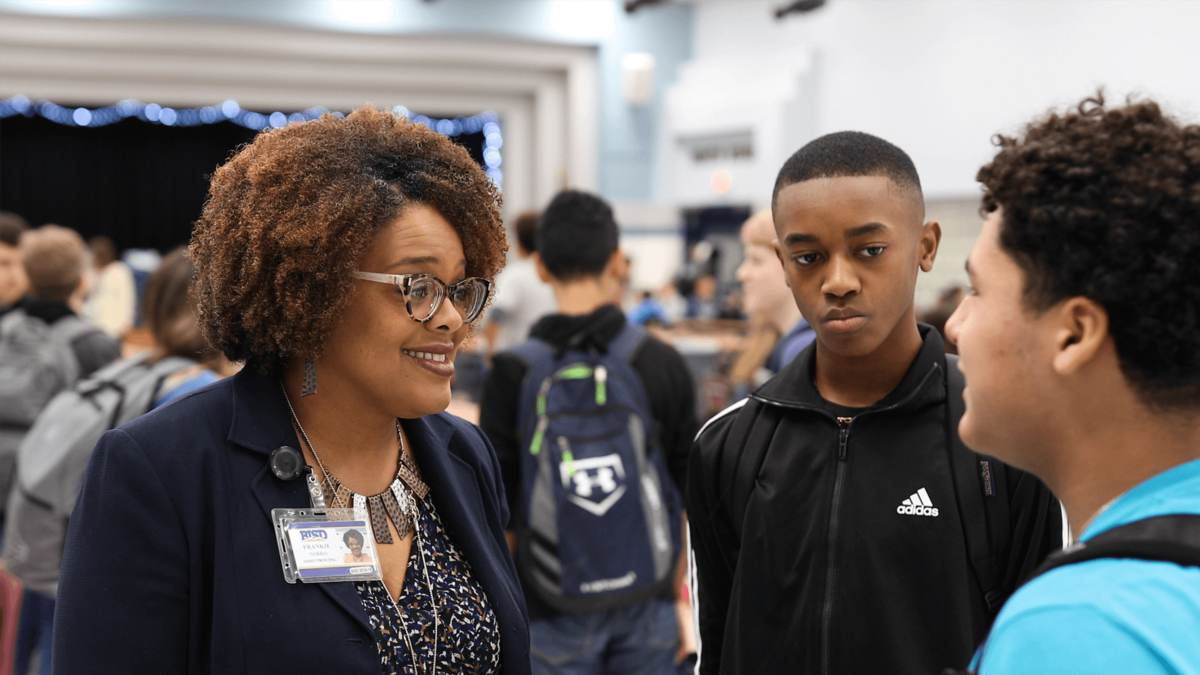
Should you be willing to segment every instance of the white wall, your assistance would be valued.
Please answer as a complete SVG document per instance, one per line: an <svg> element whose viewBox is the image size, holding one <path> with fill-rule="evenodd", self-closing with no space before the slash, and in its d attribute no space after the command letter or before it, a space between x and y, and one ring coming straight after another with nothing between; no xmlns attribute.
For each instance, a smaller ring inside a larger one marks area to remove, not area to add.
<svg viewBox="0 0 1200 675"><path fill-rule="evenodd" d="M799 46L810 46L821 54L818 117L819 134L851 128L877 134L904 148L914 159L929 197L954 197L978 194L974 174L994 153L988 139L997 132L1011 132L1050 106L1073 103L1102 85L1117 99L1132 91L1148 93L1190 119L1200 112L1200 3L1177 0L831 0L821 10L776 21L769 12L780 0L696 0L694 52L696 59L755 59L761 69L787 69Z"/></svg>
<svg viewBox="0 0 1200 675"><path fill-rule="evenodd" d="M694 61L683 68L682 85L692 64L738 63L755 79L793 76L804 53L815 55L816 124L805 114L793 126L813 130L778 153L784 158L814 136L845 129L867 131L896 143L914 157L926 193L929 218L941 220L945 234L935 271L918 279L917 306L930 304L945 284L967 282L961 268L979 231L977 170L995 154L989 139L998 132L1013 133L1049 108L1071 105L1104 85L1111 101L1121 101L1129 92L1149 95L1183 118L1196 122L1200 106L1200 3L1178 0L833 0L817 11L775 20L770 11L783 0L695 0ZM778 116L778 104L733 94L745 118ZM768 201L775 172L756 187L759 204Z"/></svg>

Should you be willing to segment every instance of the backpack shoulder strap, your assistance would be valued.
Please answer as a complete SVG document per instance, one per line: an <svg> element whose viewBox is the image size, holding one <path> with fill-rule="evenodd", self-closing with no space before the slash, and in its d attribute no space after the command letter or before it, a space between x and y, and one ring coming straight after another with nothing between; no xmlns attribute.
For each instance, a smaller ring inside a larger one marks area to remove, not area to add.
<svg viewBox="0 0 1200 675"><path fill-rule="evenodd" d="M1009 527L1007 490L1000 489L1001 474L995 461L972 451L963 443L957 431L965 410L963 395L966 380L957 367L957 355L946 355L947 422L946 434L949 444L949 455L958 508L971 565L984 596L989 611L993 616L1000 608L1006 595L1003 588L1003 576L998 556L1004 549Z"/></svg>
<svg viewBox="0 0 1200 675"><path fill-rule="evenodd" d="M553 357L555 353L554 348L547 342L538 338L530 338L506 351L508 353L516 356L531 366L539 362Z"/></svg>
<svg viewBox="0 0 1200 675"><path fill-rule="evenodd" d="M25 320L26 316L25 312L19 308L11 310L0 319L0 337L2 337L12 330L19 323Z"/></svg>
<svg viewBox="0 0 1200 675"><path fill-rule="evenodd" d="M157 379L163 379L178 371L198 365L195 361L183 357L173 356L169 356L158 361L150 368Z"/></svg>
<svg viewBox="0 0 1200 675"><path fill-rule="evenodd" d="M1190 514L1179 514L1153 517L1137 521L1108 530L1086 541L1076 543L1068 548L1050 555L1030 578L1034 578L1055 568L1086 561L1108 558L1125 558L1152 561L1172 562L1184 566L1200 567L1200 515Z"/></svg>
<svg viewBox="0 0 1200 675"><path fill-rule="evenodd" d="M639 353L646 335L645 329L636 324L626 322L622 329L608 344L608 354L615 358L631 363Z"/></svg>
<svg viewBox="0 0 1200 675"><path fill-rule="evenodd" d="M532 337L504 352L524 362L526 369L518 390L517 417L517 427L518 437L523 445L530 440L526 437L530 432L534 421L533 407L538 388L548 372L552 372L556 354L554 347L544 340Z"/></svg>
<svg viewBox="0 0 1200 675"><path fill-rule="evenodd" d="M1107 530L1086 541L1079 542L1063 550L1051 553L1024 583L1029 583L1043 574L1059 567L1097 559L1116 558L1175 563L1182 566L1200 567L1200 514L1177 514L1146 518ZM974 675L975 671L947 671L944 675ZM987 642L982 648L986 657Z"/></svg>

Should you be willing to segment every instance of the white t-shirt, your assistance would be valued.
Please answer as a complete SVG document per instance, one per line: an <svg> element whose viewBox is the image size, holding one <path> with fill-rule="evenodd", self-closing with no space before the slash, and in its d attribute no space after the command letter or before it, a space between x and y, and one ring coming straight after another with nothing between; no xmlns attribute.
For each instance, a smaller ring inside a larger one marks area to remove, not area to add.
<svg viewBox="0 0 1200 675"><path fill-rule="evenodd" d="M137 299L136 287L132 272L128 265L120 261L115 261L106 266L99 274L84 307L84 315L110 335L118 339L133 326Z"/></svg>
<svg viewBox="0 0 1200 675"><path fill-rule="evenodd" d="M557 305L552 289L538 278L535 266L530 259L518 259L508 264L495 281L495 298L489 311L489 320L496 321L502 326L494 346L494 351L503 351L519 344L527 338L531 327L543 316L557 311Z"/></svg>

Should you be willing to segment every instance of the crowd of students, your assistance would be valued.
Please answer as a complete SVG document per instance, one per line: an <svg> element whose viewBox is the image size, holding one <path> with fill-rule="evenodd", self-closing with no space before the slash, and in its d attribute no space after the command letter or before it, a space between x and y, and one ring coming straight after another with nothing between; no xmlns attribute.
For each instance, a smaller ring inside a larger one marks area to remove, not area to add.
<svg viewBox="0 0 1200 675"><path fill-rule="evenodd" d="M118 300L97 298L97 287L88 280L94 269L82 237L68 228L48 224L31 230L19 215L0 213L0 405L4 444L0 447L2 526L0 565L22 583L19 605L6 616L19 616L14 644L5 647L14 673L51 673L51 639L64 542L77 489L93 447L102 432L234 371L233 365L206 345L194 318L195 305L188 296L194 268L180 249L167 255L145 288L143 317L155 348L121 359L122 346L109 332L123 333L133 327L133 313L122 296L133 293L132 277L126 269L115 274ZM84 315L85 305L108 307L102 314L110 320L107 326ZM111 253L105 269L116 266ZM101 250L112 245L100 239Z"/></svg>
<svg viewBox="0 0 1200 675"><path fill-rule="evenodd" d="M737 386L730 406L707 421L697 418L694 376L666 334L643 326L654 308L620 309L630 271L612 208L599 196L569 189L515 223L516 260L501 274L504 237L495 188L462 150L428 130L370 109L264 133L219 170L188 254L172 252L150 282L144 310L158 348L118 363L116 341L80 319L87 256L77 234L0 217L0 391L17 401L18 366L46 363L44 414L4 421L5 532L1 560L25 585L17 668L24 673L38 644L47 673L56 594L62 610L53 631L55 662L62 672L247 672L284 667L345 672L668 673L1200 673L1200 276L1191 261L1200 246L1200 129L1169 118L1149 99L1112 107L1099 96L1033 121L980 170L985 221L967 264L971 287L938 303L935 328L918 320L914 286L936 263L942 228L926 216L919 172L905 150L866 132L829 133L799 148L778 171L769 210L750 217L741 230L745 257L737 271L749 333L729 373ZM494 294L478 427L446 414L456 355ZM64 411L120 379L123 399L53 474L46 429L73 417ZM287 529L295 514L335 542L353 542L335 572L306 567ZM55 344L73 366L53 374L46 356Z"/></svg>

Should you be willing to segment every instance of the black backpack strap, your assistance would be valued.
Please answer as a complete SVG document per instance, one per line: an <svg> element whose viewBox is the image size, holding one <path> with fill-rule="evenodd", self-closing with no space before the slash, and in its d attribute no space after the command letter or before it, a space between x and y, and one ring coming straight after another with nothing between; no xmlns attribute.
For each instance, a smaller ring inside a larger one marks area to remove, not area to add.
<svg viewBox="0 0 1200 675"><path fill-rule="evenodd" d="M1063 550L1050 554L1025 583L1059 567L1092 560L1108 558L1168 562L1183 566L1200 567L1200 514L1178 514L1153 517L1132 522L1106 531L1086 541L1077 543ZM973 675L972 671L955 671L947 670L942 675Z"/></svg>
<svg viewBox="0 0 1200 675"><path fill-rule="evenodd" d="M646 335L645 330L637 324L626 322L622 330L607 344L607 353L616 358L624 360L631 364L640 351Z"/></svg>
<svg viewBox="0 0 1200 675"><path fill-rule="evenodd" d="M1108 558L1122 558L1152 561L1170 562L1184 566L1200 567L1200 515L1190 514L1180 514L1153 517L1132 522L1106 531L1086 541L1080 542L1053 554L1035 571L1032 579L1058 567L1086 561Z"/></svg>
<svg viewBox="0 0 1200 675"><path fill-rule="evenodd" d="M965 446L958 434L958 425L965 411L963 396L966 380L957 367L957 355L946 355L947 424L946 435L949 442L949 455L958 508L971 565L984 597L989 614L994 617L1006 598L1000 561L1001 554L1006 548L1009 529L1009 513L1008 492L1003 484L1003 473L998 462L988 457L977 454Z"/></svg>

